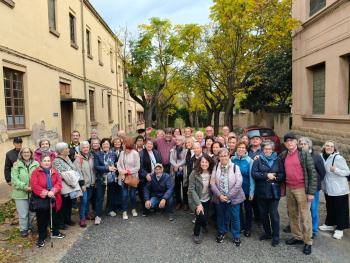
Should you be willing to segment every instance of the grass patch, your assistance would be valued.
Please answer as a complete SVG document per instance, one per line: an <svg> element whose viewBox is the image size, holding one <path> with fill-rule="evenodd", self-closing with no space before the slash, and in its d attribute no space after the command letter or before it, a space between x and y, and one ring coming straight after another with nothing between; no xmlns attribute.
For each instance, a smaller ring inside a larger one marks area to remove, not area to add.
<svg viewBox="0 0 350 263"><path fill-rule="evenodd" d="M11 200L5 203L0 206L0 224L1 224L5 223L6 219L10 220L10 219L14 218L16 211L15 203L14 200Z"/></svg>

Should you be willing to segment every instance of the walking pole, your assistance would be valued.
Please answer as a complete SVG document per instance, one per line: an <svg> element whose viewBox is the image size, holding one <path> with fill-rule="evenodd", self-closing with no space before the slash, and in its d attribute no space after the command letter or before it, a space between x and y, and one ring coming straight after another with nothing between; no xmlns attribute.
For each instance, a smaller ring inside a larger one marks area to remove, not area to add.
<svg viewBox="0 0 350 263"><path fill-rule="evenodd" d="M52 198L50 198L50 238L51 248L53 248L53 242L52 238L53 230L53 226L52 211L52 202L55 200Z"/></svg>

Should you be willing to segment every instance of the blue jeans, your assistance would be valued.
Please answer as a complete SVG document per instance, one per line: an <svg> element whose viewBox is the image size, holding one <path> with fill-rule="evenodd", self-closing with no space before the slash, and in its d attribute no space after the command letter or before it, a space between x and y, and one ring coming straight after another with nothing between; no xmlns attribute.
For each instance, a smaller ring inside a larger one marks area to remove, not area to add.
<svg viewBox="0 0 350 263"><path fill-rule="evenodd" d="M233 237L235 238L239 238L240 236L240 204L234 204L221 202L218 204L216 204L217 222L218 233L219 235L223 235L230 231ZM230 230L230 226L231 224L231 228Z"/></svg>
<svg viewBox="0 0 350 263"><path fill-rule="evenodd" d="M313 202L312 200L311 207L312 225L312 230L315 235L318 233L318 228L319 220L318 209L320 198L320 191L316 191L318 192L315 192Z"/></svg>
<svg viewBox="0 0 350 263"><path fill-rule="evenodd" d="M135 209L136 207L136 192L137 188L131 187L127 185L123 184L122 189L122 210L123 212L128 210L128 206L129 196L130 198L131 209Z"/></svg>
<svg viewBox="0 0 350 263"><path fill-rule="evenodd" d="M88 214L89 210L89 205L93 190L93 187L91 186L89 187L87 187L85 192L83 192L83 196L80 199L80 218L81 220L85 220Z"/></svg>
<svg viewBox="0 0 350 263"><path fill-rule="evenodd" d="M103 205L105 192L106 186L103 182L99 181L96 181L96 203L95 208L96 216L101 217L102 215Z"/></svg>
<svg viewBox="0 0 350 263"><path fill-rule="evenodd" d="M173 199L171 196L170 198L166 200L165 211L169 213L173 213ZM151 208L153 209L157 209L161 200L161 198L153 197L152 196L150 200L151 204Z"/></svg>

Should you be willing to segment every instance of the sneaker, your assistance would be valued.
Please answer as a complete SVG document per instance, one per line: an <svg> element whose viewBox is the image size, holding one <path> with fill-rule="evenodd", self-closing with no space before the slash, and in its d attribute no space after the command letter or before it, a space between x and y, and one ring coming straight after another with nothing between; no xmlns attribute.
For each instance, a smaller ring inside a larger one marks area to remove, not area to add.
<svg viewBox="0 0 350 263"><path fill-rule="evenodd" d="M51 238L57 239L61 239L65 238L65 234L61 233L56 234L58 235L52 235Z"/></svg>
<svg viewBox="0 0 350 263"><path fill-rule="evenodd" d="M195 225L196 219L195 217L192 221L193 225L194 223Z"/></svg>
<svg viewBox="0 0 350 263"><path fill-rule="evenodd" d="M303 253L306 255L310 255L312 252L312 245L309 245L305 244L303 249Z"/></svg>
<svg viewBox="0 0 350 263"><path fill-rule="evenodd" d="M133 217L137 217L138 215L137 211L135 210L137 209L132 209L132 211L131 212Z"/></svg>
<svg viewBox="0 0 350 263"><path fill-rule="evenodd" d="M216 242L218 243L222 243L224 239L224 237L226 236L222 235L219 234L216 238Z"/></svg>
<svg viewBox="0 0 350 263"><path fill-rule="evenodd" d="M192 239L195 244L199 244L203 241L202 240L199 235L197 236L198 235L193 235Z"/></svg>
<svg viewBox="0 0 350 263"><path fill-rule="evenodd" d="M334 231L335 229L335 227L333 226L329 226L324 224L320 226L319 225L319 229L322 231Z"/></svg>
<svg viewBox="0 0 350 263"><path fill-rule="evenodd" d="M174 218L173 213L170 213L168 216L168 220L170 221L174 221Z"/></svg>
<svg viewBox="0 0 350 263"><path fill-rule="evenodd" d="M271 244L274 248L275 247L279 245L279 239L275 238L273 238L271 242Z"/></svg>
<svg viewBox="0 0 350 263"><path fill-rule="evenodd" d="M109 216L114 217L117 215L114 211L112 211L108 213Z"/></svg>
<svg viewBox="0 0 350 263"><path fill-rule="evenodd" d="M343 235L343 231L341 230L335 230L334 235L333 233L333 238L340 240L342 239Z"/></svg>
<svg viewBox="0 0 350 263"><path fill-rule="evenodd" d="M235 238L234 237L233 242L236 247L239 247L241 245L241 241L240 238Z"/></svg>
<svg viewBox="0 0 350 263"><path fill-rule="evenodd" d="M126 211L125 210L122 214L123 221L124 220L128 220L128 215Z"/></svg>
<svg viewBox="0 0 350 263"><path fill-rule="evenodd" d="M37 247L40 248L41 248L45 246L45 240L38 240L36 244Z"/></svg>
<svg viewBox="0 0 350 263"><path fill-rule="evenodd" d="M250 237L251 236L251 232L248 230L244 230L243 233L245 237Z"/></svg>
<svg viewBox="0 0 350 263"><path fill-rule="evenodd" d="M102 221L102 219L100 217L96 216L95 219L94 225L95 223L95 225L99 225Z"/></svg>
<svg viewBox="0 0 350 263"><path fill-rule="evenodd" d="M24 238L28 236L28 230L22 230L24 231L20 231L20 233L21 237L23 237Z"/></svg>
<svg viewBox="0 0 350 263"><path fill-rule="evenodd" d="M81 219L79 223L80 227L84 227L83 228L87 226L86 221L85 219Z"/></svg>

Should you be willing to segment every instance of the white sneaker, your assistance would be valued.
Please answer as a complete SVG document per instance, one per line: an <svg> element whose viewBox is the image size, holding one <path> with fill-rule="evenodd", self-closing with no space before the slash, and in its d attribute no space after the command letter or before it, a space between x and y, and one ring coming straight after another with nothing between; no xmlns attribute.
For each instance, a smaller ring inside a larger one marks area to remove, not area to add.
<svg viewBox="0 0 350 263"><path fill-rule="evenodd" d="M319 225L319 229L322 231L334 231L335 229L335 227L333 226L329 226L324 224L320 226Z"/></svg>
<svg viewBox="0 0 350 263"><path fill-rule="evenodd" d="M100 217L96 216L95 219L94 225L95 223L95 225L99 225L102 221L102 219Z"/></svg>
<svg viewBox="0 0 350 263"><path fill-rule="evenodd" d="M110 211L108 215L112 217L115 217L117 214L113 211L111 211L111 213Z"/></svg>
<svg viewBox="0 0 350 263"><path fill-rule="evenodd" d="M124 211L122 215L123 220L128 220L128 216L126 211Z"/></svg>
<svg viewBox="0 0 350 263"><path fill-rule="evenodd" d="M340 240L341 240L341 239L343 236L343 231L339 230L335 230L334 235L333 233L333 238Z"/></svg>
<svg viewBox="0 0 350 263"><path fill-rule="evenodd" d="M131 212L133 217L137 217L138 215L137 211L135 210L137 209L132 209L132 211Z"/></svg>

